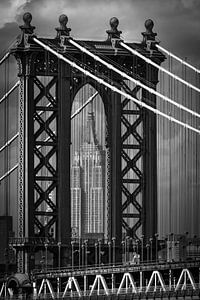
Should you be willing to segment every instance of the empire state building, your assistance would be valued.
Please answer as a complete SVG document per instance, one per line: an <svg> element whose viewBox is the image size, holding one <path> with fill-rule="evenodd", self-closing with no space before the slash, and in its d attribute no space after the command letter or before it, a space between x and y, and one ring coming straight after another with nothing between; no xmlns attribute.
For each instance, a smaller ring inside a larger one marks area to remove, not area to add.
<svg viewBox="0 0 200 300"><path fill-rule="evenodd" d="M105 152L102 148L97 139L95 127L95 122L94 113L90 111L87 117L87 125L84 134L84 141L80 147L79 151L75 151L73 158L71 170L71 203L72 229L76 229L78 236L82 238L89 238L93 239L103 238L105 230L105 157Z"/></svg>

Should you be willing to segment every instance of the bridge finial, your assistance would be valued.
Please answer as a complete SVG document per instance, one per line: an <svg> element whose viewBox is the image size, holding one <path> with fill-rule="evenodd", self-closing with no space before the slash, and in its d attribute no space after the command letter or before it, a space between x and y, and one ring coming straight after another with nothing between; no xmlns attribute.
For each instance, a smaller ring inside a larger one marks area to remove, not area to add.
<svg viewBox="0 0 200 300"><path fill-rule="evenodd" d="M113 16L110 20L110 25L111 29L106 31L108 33L108 37L107 40L109 40L109 41L114 38L116 38L120 39L120 35L122 32L123 31L118 31L118 28L117 28L119 24L119 22L118 18L114 17Z"/></svg>
<svg viewBox="0 0 200 300"><path fill-rule="evenodd" d="M69 37L71 29L72 28L67 28L68 18L65 14L61 14L63 15L60 15L59 19L60 27L56 28L57 33L57 37L55 38L60 39L61 36L65 36Z"/></svg>
<svg viewBox="0 0 200 300"><path fill-rule="evenodd" d="M147 44L147 41L155 41L155 38L157 35L158 34L153 32L154 23L151 19L147 19L145 22L145 25L144 23L146 30L146 32L142 32L143 38L143 44Z"/></svg>
<svg viewBox="0 0 200 300"><path fill-rule="evenodd" d="M24 13L23 17L24 25L19 26L19 27L22 31L23 34L33 34L35 28L36 27L31 25L32 17L31 13L27 12L25 13Z"/></svg>

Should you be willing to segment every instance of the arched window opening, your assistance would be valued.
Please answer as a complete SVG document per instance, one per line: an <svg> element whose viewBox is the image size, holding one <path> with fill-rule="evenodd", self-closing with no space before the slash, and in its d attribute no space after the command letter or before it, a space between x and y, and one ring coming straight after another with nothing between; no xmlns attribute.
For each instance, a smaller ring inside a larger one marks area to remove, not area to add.
<svg viewBox="0 0 200 300"><path fill-rule="evenodd" d="M106 137L106 120L103 102L100 95L98 93L95 98L82 109L71 121L71 195L71 216L72 238L91 239L95 240L107 238L108 232L108 205L107 188L106 184L107 180L107 152L105 143ZM78 92L75 97L73 102L71 116L87 102L89 98L97 92L90 84L85 84Z"/></svg>

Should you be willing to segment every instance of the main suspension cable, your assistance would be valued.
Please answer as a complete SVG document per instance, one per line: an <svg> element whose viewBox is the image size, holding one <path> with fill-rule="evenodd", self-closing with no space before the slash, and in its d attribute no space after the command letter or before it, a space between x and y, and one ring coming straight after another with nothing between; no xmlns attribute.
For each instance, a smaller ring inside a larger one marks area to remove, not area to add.
<svg viewBox="0 0 200 300"><path fill-rule="evenodd" d="M98 94L98 92L96 92L90 97L89 97L87 101L79 108L71 115L71 119L72 119L77 115L91 102Z"/></svg>
<svg viewBox="0 0 200 300"><path fill-rule="evenodd" d="M75 68L87 76L88 76L103 85L107 87L113 91L116 92L121 95L143 107L146 108L154 113L162 116L171 121L183 126L184 127L189 129L198 133L200 133L200 130L196 129L195 127L191 126L188 124L180 121L173 117L169 116L155 108L154 108L139 100L115 87L96 76L78 65L61 54L52 49L48 46L34 37L33 40L34 41L39 45L56 56L58 58L64 61L72 67Z"/></svg>
<svg viewBox="0 0 200 300"><path fill-rule="evenodd" d="M180 82L190 88L198 92L200 92L200 89L192 84L188 82L180 77L176 75L162 67L157 64L148 58L138 52L124 43L125 42L120 41L119 44L123 47L129 51L133 54L141 58L158 69L163 72Z"/></svg>
<svg viewBox="0 0 200 300"><path fill-rule="evenodd" d="M193 66L184 60L175 55L159 45L156 45L158 49L164 52L169 56L170 56L178 61L184 65L195 71L195 72L200 74L200 70L197 68Z"/></svg>
<svg viewBox="0 0 200 300"><path fill-rule="evenodd" d="M69 42L73 45L79 49L83 52L94 58L95 60L100 62L110 69L121 75L122 77L127 79L140 86L144 89L157 96L177 107L199 118L200 118L200 114L174 101L168 97L161 94L155 90L149 87L137 80L131 77L125 73L119 70L112 65L108 63L103 60L98 56L92 53L83 47L78 44L78 43L71 39L69 39Z"/></svg>
<svg viewBox="0 0 200 300"><path fill-rule="evenodd" d="M3 145L0 149L0 153L14 141L19 135L19 133L16 133L12 138Z"/></svg>
<svg viewBox="0 0 200 300"><path fill-rule="evenodd" d="M71 119L72 119L77 115L92 101L93 101L93 100L98 94L98 92L96 92L90 97L89 97L87 101L71 115ZM17 132L12 138L3 145L0 149L0 153L7 147L19 136L19 132ZM40 115L44 112L42 111L38 113L40 114L38 115ZM44 141L47 141L51 138L49 137ZM37 147L40 148L40 146ZM49 106L48 104L47 106Z"/></svg>
<svg viewBox="0 0 200 300"><path fill-rule="evenodd" d="M17 81L13 87L6 93L4 95L0 100L0 103L4 101L19 85L20 83L20 81Z"/></svg>
<svg viewBox="0 0 200 300"><path fill-rule="evenodd" d="M18 168L18 164L17 163L14 167L9 170L3 175L0 177L0 182L6 178L8 176L16 169Z"/></svg>
<svg viewBox="0 0 200 300"><path fill-rule="evenodd" d="M10 53L11 52L7 52L0 60L0 65L9 57Z"/></svg>

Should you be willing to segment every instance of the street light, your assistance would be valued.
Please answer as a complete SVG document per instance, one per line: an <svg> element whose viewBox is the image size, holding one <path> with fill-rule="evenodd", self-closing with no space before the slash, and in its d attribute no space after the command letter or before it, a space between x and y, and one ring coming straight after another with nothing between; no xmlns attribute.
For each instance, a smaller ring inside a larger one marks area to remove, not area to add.
<svg viewBox="0 0 200 300"><path fill-rule="evenodd" d="M79 268L80 270L81 262L81 240L79 236Z"/></svg>
<svg viewBox="0 0 200 300"><path fill-rule="evenodd" d="M59 242L57 243L58 247L58 266L60 272L61 262L61 242ZM60 279L58 276L57 281L57 292L59 296L60 290Z"/></svg>
<svg viewBox="0 0 200 300"><path fill-rule="evenodd" d="M113 265L115 265L115 244L116 238L114 237L112 238L113 250Z"/></svg>
<svg viewBox="0 0 200 300"><path fill-rule="evenodd" d="M149 250L150 244L146 244L147 254L147 262L149 262Z"/></svg>
<svg viewBox="0 0 200 300"><path fill-rule="evenodd" d="M136 253L139 254L139 248L138 250L139 246L139 241L140 240L136 239Z"/></svg>
<svg viewBox="0 0 200 300"><path fill-rule="evenodd" d="M82 267L84 267L84 244L82 244L81 248L82 246Z"/></svg>
<svg viewBox="0 0 200 300"><path fill-rule="evenodd" d="M156 263L158 260L158 238L159 234L157 232L155 235L155 245L156 259Z"/></svg>
<svg viewBox="0 0 200 300"><path fill-rule="evenodd" d="M130 260L129 257L129 238L131 237L127 236L126 236L125 240L126 244L126 255L125 253L126 257L126 262Z"/></svg>
<svg viewBox="0 0 200 300"><path fill-rule="evenodd" d="M74 267L74 245L75 241L71 241L72 251L71 258L72 256L72 270Z"/></svg>
<svg viewBox="0 0 200 300"><path fill-rule="evenodd" d="M47 262L48 256L47 258L48 252L47 251L48 245L46 242L44 246L45 246L45 270L47 273Z"/></svg>
<svg viewBox="0 0 200 300"><path fill-rule="evenodd" d="M85 265L87 268L87 252L88 240L85 240Z"/></svg>
<svg viewBox="0 0 200 300"><path fill-rule="evenodd" d="M97 246L98 248L98 243L95 243L95 266L97 266L98 262L98 249Z"/></svg>
<svg viewBox="0 0 200 300"><path fill-rule="evenodd" d="M152 237L149 239L150 243L150 252L151 254L150 259L152 263L153 257L153 251L152 246L153 238Z"/></svg>
<svg viewBox="0 0 200 300"><path fill-rule="evenodd" d="M126 264L125 250L125 241L123 241L121 242L122 248L122 260L124 255L124 261Z"/></svg>
<svg viewBox="0 0 200 300"><path fill-rule="evenodd" d="M58 247L58 266L60 272L61 262L61 242L59 242L57 243Z"/></svg>
<svg viewBox="0 0 200 300"><path fill-rule="evenodd" d="M109 266L111 263L111 242L109 240L108 245L108 249L109 247L108 251L109 249Z"/></svg>
<svg viewBox="0 0 200 300"><path fill-rule="evenodd" d="M143 263L144 257L144 235L141 235L141 260Z"/></svg>
<svg viewBox="0 0 200 300"><path fill-rule="evenodd" d="M101 239L98 240L99 246L99 268L101 264Z"/></svg>

